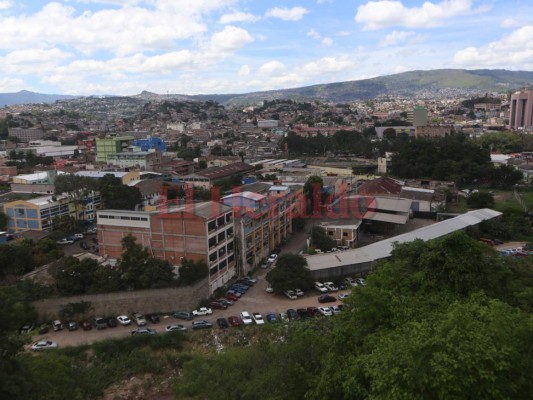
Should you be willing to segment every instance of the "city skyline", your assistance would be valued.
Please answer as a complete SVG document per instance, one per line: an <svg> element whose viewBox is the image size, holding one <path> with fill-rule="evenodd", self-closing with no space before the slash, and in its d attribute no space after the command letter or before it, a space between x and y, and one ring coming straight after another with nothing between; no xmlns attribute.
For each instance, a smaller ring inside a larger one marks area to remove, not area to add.
<svg viewBox="0 0 533 400"><path fill-rule="evenodd" d="M240 0L108 0L20 1L0 0L0 93L27 90L44 93L84 95L101 94L133 95L145 90L159 93L204 94L241 93L362 79L420 69L426 70L443 68L533 70L533 5L525 1L432 0L374 1L318 0L276 2Z"/></svg>

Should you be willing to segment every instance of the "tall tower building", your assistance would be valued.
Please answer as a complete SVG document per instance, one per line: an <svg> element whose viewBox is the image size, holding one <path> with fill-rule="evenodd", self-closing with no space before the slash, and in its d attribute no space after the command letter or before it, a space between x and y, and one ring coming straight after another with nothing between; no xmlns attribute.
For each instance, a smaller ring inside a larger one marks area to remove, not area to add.
<svg viewBox="0 0 533 400"><path fill-rule="evenodd" d="M533 130L533 90L528 90L526 91L519 91L514 93L511 97L509 124L510 128L514 130Z"/></svg>

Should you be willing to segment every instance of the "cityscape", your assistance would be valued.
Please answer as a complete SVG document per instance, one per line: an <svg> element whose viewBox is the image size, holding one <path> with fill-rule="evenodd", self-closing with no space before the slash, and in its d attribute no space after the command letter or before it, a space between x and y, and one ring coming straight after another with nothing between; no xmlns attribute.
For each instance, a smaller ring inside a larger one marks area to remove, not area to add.
<svg viewBox="0 0 533 400"><path fill-rule="evenodd" d="M216 399L529 399L533 390L532 342L533 332L533 73L530 53L531 21L510 14L503 2L457 0L433 1L359 1L349 6L338 0L275 4L234 0L168 2L164 0L96 0L33 3L0 1L0 31L7 40L0 47L0 254L0 355L0 397L7 399ZM531 5L512 2L527 17ZM41 37L42 49L33 45Z"/></svg>

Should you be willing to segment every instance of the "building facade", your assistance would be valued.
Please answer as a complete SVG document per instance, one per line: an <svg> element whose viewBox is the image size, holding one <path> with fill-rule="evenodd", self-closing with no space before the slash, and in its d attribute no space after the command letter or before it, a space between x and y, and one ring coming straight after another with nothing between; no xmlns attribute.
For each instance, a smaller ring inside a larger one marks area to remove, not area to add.
<svg viewBox="0 0 533 400"><path fill-rule="evenodd" d="M9 136L18 138L20 142L26 143L32 141L41 139L46 135L42 129L34 128L8 128L8 134Z"/></svg>
<svg viewBox="0 0 533 400"><path fill-rule="evenodd" d="M65 195L57 195L45 196L28 200L18 200L10 202L4 204L4 211L8 218L8 229L10 233L32 230L40 231L53 229L54 219L59 216L70 216L78 220L83 220L89 223L93 222L96 218L96 210L101 207L101 200L100 195L96 192L92 192L86 196L80 201L75 201L72 197Z"/></svg>
<svg viewBox="0 0 533 400"><path fill-rule="evenodd" d="M511 129L529 131L533 130L533 90L523 91L515 92L511 97L510 106L509 125Z"/></svg>
<svg viewBox="0 0 533 400"><path fill-rule="evenodd" d="M96 139L96 161L102 163L107 163L107 156L110 154L120 153L126 150L130 145L134 138L133 136L123 136L119 137L112 137L108 138Z"/></svg>
<svg viewBox="0 0 533 400"><path fill-rule="evenodd" d="M150 151L146 152L142 151L136 151L132 152L124 152L107 155L107 163L115 166L119 168L138 168L142 170L155 170L160 168L162 157L162 153L158 151Z"/></svg>
<svg viewBox="0 0 533 400"><path fill-rule="evenodd" d="M230 207L214 202L203 202L170 207L151 212L112 210L103 210L98 212L97 220L100 254L112 258L119 258L122 253L121 240L129 234L137 238L137 243L149 249L152 256L165 260L174 265L179 265L183 257L196 261L203 260L208 264L210 295L218 288L223 286L237 273L236 264L236 250L234 246L234 240L235 230L233 212Z"/></svg>

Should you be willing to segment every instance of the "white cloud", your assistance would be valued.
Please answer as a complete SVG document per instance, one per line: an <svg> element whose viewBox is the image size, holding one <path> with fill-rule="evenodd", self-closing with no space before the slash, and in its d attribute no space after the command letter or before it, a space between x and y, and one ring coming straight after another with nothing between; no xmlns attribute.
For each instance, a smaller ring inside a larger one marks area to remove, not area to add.
<svg viewBox="0 0 533 400"><path fill-rule="evenodd" d="M4 93L9 92L13 92L21 90L24 88L28 89L28 88L24 81L20 79L8 78L0 78L0 92Z"/></svg>
<svg viewBox="0 0 533 400"><path fill-rule="evenodd" d="M513 28L520 27L522 26L531 24L532 23L525 20L516 19L512 18L506 18L501 22L500 26L504 28Z"/></svg>
<svg viewBox="0 0 533 400"><path fill-rule="evenodd" d="M227 54L236 51L245 45L254 41L249 32L244 29L227 25L223 30L212 35L209 45L209 50L217 54Z"/></svg>
<svg viewBox="0 0 533 400"><path fill-rule="evenodd" d="M438 3L433 3L429 1L424 2L421 7L405 7L401 1L389 0L383 0L379 1L371 1L358 7L355 21L362 24L365 30L374 30L394 26L417 27L421 28L439 26L445 20L463 15L487 11L486 7L479 8L475 10L472 7L472 0L444 0Z"/></svg>
<svg viewBox="0 0 533 400"><path fill-rule="evenodd" d="M259 20L261 18L250 13L237 12L233 12L233 13L223 15L220 19L218 23L225 24L239 22L255 22Z"/></svg>
<svg viewBox="0 0 533 400"><path fill-rule="evenodd" d="M0 58L0 70L8 73L20 75L36 73L45 73L60 65L61 62L73 56L73 55L54 48L55 49L30 49L18 50L11 52Z"/></svg>
<svg viewBox="0 0 533 400"><path fill-rule="evenodd" d="M331 38L327 37L325 38L323 38L321 42L324 46L329 46L333 45L333 40Z"/></svg>
<svg viewBox="0 0 533 400"><path fill-rule="evenodd" d="M309 37L314 38L312 39L317 39L317 40L321 38L321 36L316 30L312 29L310 29L307 33L306 35Z"/></svg>
<svg viewBox="0 0 533 400"><path fill-rule="evenodd" d="M533 42L531 39L533 36L533 24L519 28L508 35L497 41L491 42L488 45L480 47L469 47L454 53L453 62L456 66L471 67L495 67L515 69L526 69L528 70L533 68Z"/></svg>
<svg viewBox="0 0 533 400"><path fill-rule="evenodd" d="M303 18L304 15L310 11L305 8L297 6L298 7L288 8L284 7L280 8L281 7L275 7L267 11L265 15L267 17L279 18L285 21L297 21Z"/></svg>
<svg viewBox="0 0 533 400"><path fill-rule="evenodd" d="M270 76L274 76L283 74L286 70L286 66L282 63L276 60L274 60L264 64L258 69L258 73L261 75Z"/></svg>
<svg viewBox="0 0 533 400"><path fill-rule="evenodd" d="M10 0L4 0L0 1L0 10L5 10L11 8L13 6L13 2Z"/></svg>
<svg viewBox="0 0 533 400"><path fill-rule="evenodd" d="M238 76L248 76L250 74L251 70L249 66L250 65L242 65L239 70L238 74L240 75Z"/></svg>
<svg viewBox="0 0 533 400"><path fill-rule="evenodd" d="M355 63L353 60L346 58L329 57L325 57L315 61L307 63L298 69L298 72L308 77L320 75L328 73L334 73L348 70L355 67Z"/></svg>
<svg viewBox="0 0 533 400"><path fill-rule="evenodd" d="M317 0L317 4L320 4L318 5L328 3L332 3L336 0Z"/></svg>
<svg viewBox="0 0 533 400"><path fill-rule="evenodd" d="M392 46L405 41L410 37L414 36L416 32L410 31L393 31L380 41L379 46L382 47Z"/></svg>
<svg viewBox="0 0 533 400"><path fill-rule="evenodd" d="M342 31L336 32L335 35L338 36L342 36L340 37L347 36L348 36L352 34L352 32L348 30L344 30Z"/></svg>

